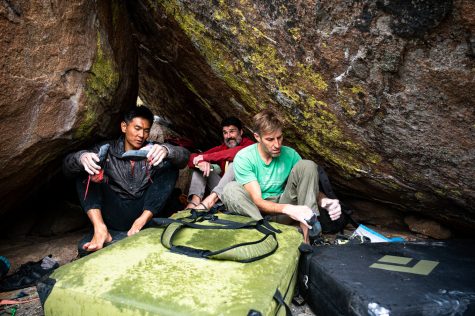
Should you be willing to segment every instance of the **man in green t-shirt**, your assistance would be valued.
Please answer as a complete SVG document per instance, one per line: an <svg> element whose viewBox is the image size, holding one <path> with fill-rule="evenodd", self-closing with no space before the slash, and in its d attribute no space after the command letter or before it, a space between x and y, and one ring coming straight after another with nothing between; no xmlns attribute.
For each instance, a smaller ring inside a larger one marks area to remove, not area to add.
<svg viewBox="0 0 475 316"><path fill-rule="evenodd" d="M264 110L254 116L254 136L258 142L241 150L234 158L234 169L236 181L231 182L225 186L222 199L228 210L238 214L249 216L257 220L262 219L262 214L274 215L274 220L285 223L290 223L294 220L299 222L304 234L304 239L308 241L307 234L309 226L307 222L314 214L319 214L317 205L327 210L331 219L336 220L341 216L341 207L338 199L329 199L319 190L317 165L312 161L302 159L294 149L282 145L283 138L282 131L283 124L274 112L270 110Z"/></svg>

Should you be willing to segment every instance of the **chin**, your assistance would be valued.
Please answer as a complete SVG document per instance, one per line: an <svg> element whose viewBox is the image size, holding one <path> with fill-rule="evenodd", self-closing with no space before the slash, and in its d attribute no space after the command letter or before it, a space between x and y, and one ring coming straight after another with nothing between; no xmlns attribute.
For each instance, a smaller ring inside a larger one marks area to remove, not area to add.
<svg viewBox="0 0 475 316"><path fill-rule="evenodd" d="M277 153L272 153L271 156L274 157L279 157L281 153L281 152Z"/></svg>

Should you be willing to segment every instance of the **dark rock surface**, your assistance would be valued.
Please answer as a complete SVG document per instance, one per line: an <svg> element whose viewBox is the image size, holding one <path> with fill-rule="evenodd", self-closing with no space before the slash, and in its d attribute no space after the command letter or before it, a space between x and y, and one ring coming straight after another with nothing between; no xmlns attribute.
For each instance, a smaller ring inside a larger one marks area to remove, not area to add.
<svg viewBox="0 0 475 316"><path fill-rule="evenodd" d="M140 96L159 114L173 122L175 131L180 131L203 147L218 142L218 121L229 114L239 115L248 125L253 114L264 108L270 107L278 111L288 124L286 140L304 156L325 166L342 195L359 197L385 204L401 213L416 212L467 233L475 226L475 125L474 101L475 95L474 23L473 4L465 1L286 1L142 1L127 2L139 46Z"/></svg>

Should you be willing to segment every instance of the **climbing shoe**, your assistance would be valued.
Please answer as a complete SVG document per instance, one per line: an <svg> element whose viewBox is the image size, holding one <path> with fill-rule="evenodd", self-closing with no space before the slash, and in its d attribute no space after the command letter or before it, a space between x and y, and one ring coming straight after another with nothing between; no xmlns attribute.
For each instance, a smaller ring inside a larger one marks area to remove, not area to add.
<svg viewBox="0 0 475 316"><path fill-rule="evenodd" d="M125 152L122 154L122 158L127 159L134 160L134 161L138 160L142 160L147 159L147 155L149 151L150 150L145 150L141 149L143 150L129 150Z"/></svg>
<svg viewBox="0 0 475 316"><path fill-rule="evenodd" d="M307 224L313 228L311 229L309 229L308 234L309 234L310 244L314 244L315 241L321 236L322 228L320 223L316 214L314 213L312 217L311 218L306 220Z"/></svg>
<svg viewBox="0 0 475 316"><path fill-rule="evenodd" d="M59 263L55 260L49 255L38 261L34 262L28 262L20 266L18 270L14 273L6 277L0 281L0 292L11 291L28 287L35 285L41 278L50 273L54 270L59 267Z"/></svg>

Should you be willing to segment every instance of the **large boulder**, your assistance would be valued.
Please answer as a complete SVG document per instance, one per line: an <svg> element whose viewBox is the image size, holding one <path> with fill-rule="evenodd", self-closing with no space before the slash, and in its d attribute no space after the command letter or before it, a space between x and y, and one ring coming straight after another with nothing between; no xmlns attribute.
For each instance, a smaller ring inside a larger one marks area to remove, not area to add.
<svg viewBox="0 0 475 316"><path fill-rule="evenodd" d="M287 143L295 147L304 157L312 159L326 167L341 193L378 201L402 212L416 212L466 231L475 227L475 134L474 130L475 70L474 6L470 1L430 0L402 1L286 1L282 0L198 1L187 0L155 1L127 1L139 44L140 95L157 113L173 122L175 130L181 130L201 146L208 146L220 140L219 119L231 114L239 116L249 125L252 116L260 110L269 107L279 112L288 124L285 135Z"/></svg>
<svg viewBox="0 0 475 316"><path fill-rule="evenodd" d="M117 131L120 110L135 103L138 89L137 55L125 6L119 1L92 1L82 0L60 1L15 0L0 2L0 134L3 138L0 150L0 200L2 205L0 215L23 201L30 192L59 172L61 159L67 152L90 143L92 136L105 137Z"/></svg>

